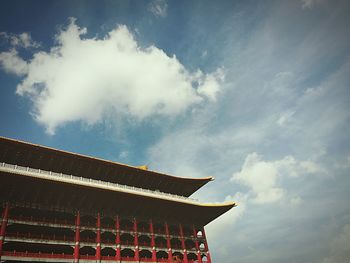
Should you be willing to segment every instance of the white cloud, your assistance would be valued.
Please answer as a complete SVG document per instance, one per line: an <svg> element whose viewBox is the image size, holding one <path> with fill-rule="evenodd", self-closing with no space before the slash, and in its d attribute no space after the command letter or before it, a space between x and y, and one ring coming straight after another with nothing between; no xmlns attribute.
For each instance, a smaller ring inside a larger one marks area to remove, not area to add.
<svg viewBox="0 0 350 263"><path fill-rule="evenodd" d="M20 34L9 34L5 32L0 32L0 38L3 38L10 43L11 46L15 47L32 48L37 48L41 45L39 43L33 40L29 32L24 32Z"/></svg>
<svg viewBox="0 0 350 263"><path fill-rule="evenodd" d="M15 74L19 76L22 76L28 73L28 63L18 56L18 52L14 49L11 50L7 52L4 52L0 53L0 64L5 71L9 73Z"/></svg>
<svg viewBox="0 0 350 263"><path fill-rule="evenodd" d="M161 17L166 17L167 13L167 2L164 0L153 0L149 5L148 7L151 12L156 16Z"/></svg>
<svg viewBox="0 0 350 263"><path fill-rule="evenodd" d="M240 192L237 192L234 196L228 195L225 199L226 202L231 202L233 201L237 203L237 207L233 208L206 226L206 232L210 239L214 241L213 243L217 243L214 240L220 241L229 228L231 230L239 218L243 216L246 210L247 200L247 195Z"/></svg>
<svg viewBox="0 0 350 263"><path fill-rule="evenodd" d="M338 159L338 150L345 149L344 158L348 157L348 134L343 132L348 130L349 110L349 66L338 69L346 74L338 74L334 77L328 75L324 67L329 61L334 59L333 54L342 57L345 45L349 43L348 38L343 40L345 25L341 21L346 18L338 16L338 12L332 14L332 22L329 15L325 14L326 19L317 21L323 26L314 28L315 20L300 13L300 3L277 3L275 10L264 17L272 18L269 23L261 22L266 28L258 27L255 32L264 36L255 37L248 42L238 42L239 37L231 30L232 37L221 54L225 61L226 78L230 85L222 92L223 96L218 98L217 108L209 107L207 111L198 111L190 122L159 140L150 153L151 158L158 167L175 174L194 176L213 175L217 179L203 188L202 195L207 200L219 200L229 194L238 191L246 194L244 185L239 183L229 184L227 178L234 171L243 172L242 163L237 164L237 160L245 160L248 154L254 152L277 157L270 159L259 156L256 167L269 168L274 173L265 193L272 189L281 190L281 196L268 206L261 206L256 202L257 194L253 191L252 186L248 185L247 206L241 220L236 221L234 215L240 207L232 209L222 225L220 218L208 225L207 230L212 250L217 262L230 262L234 250L236 262L278 262L282 261L295 262L321 262L312 259L322 257L325 248L324 231L313 231L322 228L322 224L332 215L343 213L348 193L335 187L335 181L341 181L345 190L349 182L328 165ZM327 172L323 166L338 179L313 175ZM292 15L294 20L285 24L281 18ZM249 246L256 248L257 254L244 248ZM290 32L290 25L297 31ZM258 180L254 183L259 184L263 180ZM310 86L309 92L303 92ZM217 231L225 234L216 235ZM278 238L274 234L280 232ZM298 30L304 28L305 32ZM344 25L339 27L333 25Z"/></svg>
<svg viewBox="0 0 350 263"><path fill-rule="evenodd" d="M295 113L295 111L287 111L282 113L281 113L277 121L277 124L280 126L285 126L290 120Z"/></svg>
<svg viewBox="0 0 350 263"><path fill-rule="evenodd" d="M5 70L20 76L25 75L24 79L17 87L17 94L24 96L28 96L33 100L34 108L33 113L37 121L45 126L48 133L53 134L58 126L74 121L81 121L91 124L101 121L103 117L117 114L131 117L141 120L156 115L168 115L172 116L182 113L191 106L200 103L205 99L214 100L223 79L223 74L221 70L208 74L203 74L200 70L191 74L174 56L170 57L157 47L151 46L145 49L141 49L126 26L119 26L102 39L83 39L82 35L86 34L87 29L78 27L73 18L68 27L56 36L58 44L51 48L50 52L41 51L36 53L30 61L26 62L14 51L0 53L0 62Z"/></svg>
<svg viewBox="0 0 350 263"><path fill-rule="evenodd" d="M341 233L338 235L332 240L330 245L331 247L330 255L328 257L324 258L323 263L341 263L348 262L348 261L350 257L350 225L346 224L343 228Z"/></svg>
<svg viewBox="0 0 350 263"><path fill-rule="evenodd" d="M238 182L251 188L251 189L254 194L254 201L258 203L269 203L274 202L278 200L283 196L284 192L282 188L277 187L278 169L274 163L262 161L260 157L256 153L252 153L247 156L240 172L236 173L232 176L231 181Z"/></svg>
<svg viewBox="0 0 350 263"><path fill-rule="evenodd" d="M222 69L218 69L215 73L206 75L205 79L199 82L198 93L203 95L214 101L215 101L217 93L218 93L220 89L220 85L218 81L222 82L224 81L224 77L225 75ZM200 73L201 77L202 73Z"/></svg>
<svg viewBox="0 0 350 263"><path fill-rule="evenodd" d="M263 161L261 156L256 153L251 153L246 157L243 165L241 171L234 173L230 180L233 182L237 182L249 187L252 197L253 202L262 204L265 203L272 203L278 201L285 195L285 191L279 184L279 180L281 176L297 177L302 174L324 173L324 169L312 161L298 161L292 156L287 156L280 160L272 161ZM295 203L293 199L291 203Z"/></svg>

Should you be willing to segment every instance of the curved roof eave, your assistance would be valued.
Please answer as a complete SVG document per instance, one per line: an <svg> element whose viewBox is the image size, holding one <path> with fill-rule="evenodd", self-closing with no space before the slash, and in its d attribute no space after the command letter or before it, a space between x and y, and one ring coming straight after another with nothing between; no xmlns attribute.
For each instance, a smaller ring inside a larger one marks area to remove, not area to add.
<svg viewBox="0 0 350 263"><path fill-rule="evenodd" d="M85 180L79 181L73 178L64 176L65 179L54 178L49 174L34 175L29 171L24 170L14 171L12 168L0 167L0 176L3 176L3 185L1 185L3 199L7 200L16 201L15 199L31 201L29 200L33 198L38 201L53 200L59 199L62 207L77 205L75 208L80 210L84 206L91 207L88 209L102 209L112 211L118 211L123 215L135 215L135 211L144 217L164 219L169 221L176 221L203 226L207 224L237 205L235 202L215 203L209 203L205 204L187 198L183 199L169 196L161 196L156 193L138 192L132 189L121 190L105 184L95 186L95 182L89 182ZM78 199L72 205L71 198ZM23 189L36 189L36 191L29 191ZM109 199L109 203L104 201ZM116 202L111 200L118 200Z"/></svg>
<svg viewBox="0 0 350 263"><path fill-rule="evenodd" d="M75 159L77 158L89 163L90 166L104 166L104 169L108 172L113 169L117 171L111 172L112 177L106 178L100 178L103 179L108 179L117 181L120 180L129 181L125 184L137 186L141 182L144 188L150 189L154 190L155 185L151 185L151 181L157 180L161 182L157 187L159 187L161 191L182 195L188 197L196 191L214 178L210 176L209 177L199 178L181 177L139 168L139 167L129 165L94 157L62 150L9 138L0 136L0 143L8 143L18 147L22 146L30 149L36 153L39 151L46 154L44 156L52 162L52 157L58 158L54 154L62 155L69 159ZM81 167L76 169L80 174L74 174L78 176L85 176L89 177L87 172L85 172ZM6 160L6 153L0 153L0 162L5 162L9 163L9 160ZM11 163L17 164L19 158L15 152L10 158L14 159ZM107 177L107 173L102 173L98 174L97 172L93 175L95 180L99 176L103 176ZM24 161L28 163L28 159L34 158L31 153L26 155L32 155L23 157ZM36 165L50 165L41 159L41 164ZM120 176L120 171L122 171L124 178L118 178L115 176ZM66 168L66 167L57 168L56 164L56 171ZM36 169L41 167L32 167Z"/></svg>

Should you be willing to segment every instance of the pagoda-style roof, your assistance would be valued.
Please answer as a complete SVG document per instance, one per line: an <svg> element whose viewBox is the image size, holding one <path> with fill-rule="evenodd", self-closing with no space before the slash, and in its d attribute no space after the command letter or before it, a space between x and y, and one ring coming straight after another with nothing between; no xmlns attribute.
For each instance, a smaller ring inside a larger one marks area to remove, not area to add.
<svg viewBox="0 0 350 263"><path fill-rule="evenodd" d="M55 207L70 210L76 210L92 212L102 211L106 214L113 215L117 214L128 217L132 217L136 216L141 219L152 219L156 221L179 222L190 225L203 226L207 224L236 205L234 202L221 204L202 204L193 199L181 197L150 190L146 191L138 188L121 186L121 185L56 173L35 169L2 163L0 166L0 201L6 202L10 200L12 204L33 204L46 207Z"/></svg>
<svg viewBox="0 0 350 263"><path fill-rule="evenodd" d="M179 195L188 197L208 182L213 179L212 177L200 178L188 178L173 176L162 173L141 169L140 168L105 160L42 146L8 138L0 137L0 162L49 171L71 175L78 177L82 177L146 189Z"/></svg>

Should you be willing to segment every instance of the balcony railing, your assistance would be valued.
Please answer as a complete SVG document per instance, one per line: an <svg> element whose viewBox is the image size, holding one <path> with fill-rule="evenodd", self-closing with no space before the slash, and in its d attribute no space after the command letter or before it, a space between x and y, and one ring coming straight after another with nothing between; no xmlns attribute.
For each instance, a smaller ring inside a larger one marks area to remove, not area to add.
<svg viewBox="0 0 350 263"><path fill-rule="evenodd" d="M75 228L75 225L74 220L59 220L55 218L51 219L45 218L40 218L31 216L27 216L19 215L17 216L10 216L9 220L19 221L30 222L38 224L51 224L59 226L74 228Z"/></svg>
<svg viewBox="0 0 350 263"><path fill-rule="evenodd" d="M52 259L72 259L75 257L71 254L67 254L61 253L63 254L46 253L36 252L38 253L28 252L7 251L3 251L1 256L14 257L35 258L40 258L45 259L43 258ZM81 259L90 260L95 260L97 256L93 255L79 255L80 260ZM115 261L117 257L113 256L101 256L102 261L103 260L110 261ZM155 262L150 258L140 257L140 262ZM127 262L131 261L135 261L134 257L121 257L122 261L126 261ZM168 262L168 258L157 258L157 262ZM188 260L189 263L196 263L199 261L195 260ZM202 260L203 263L207 263L207 261L206 260Z"/></svg>
<svg viewBox="0 0 350 263"><path fill-rule="evenodd" d="M17 238L30 239L43 240L58 241L63 242L70 241L70 242L74 241L74 236L68 236L64 235L60 236L52 235L36 234L28 233L21 233L18 232L14 233L6 233L6 235L5 240L7 237L12 238Z"/></svg>
<svg viewBox="0 0 350 263"><path fill-rule="evenodd" d="M63 259L73 259L73 255L69 254L56 254L50 253L52 254L46 253L39 253L21 252L13 251L9 252L5 251L1 253L3 256L22 257L40 258L44 258Z"/></svg>
<svg viewBox="0 0 350 263"><path fill-rule="evenodd" d="M29 216L18 215L16 216L10 216L8 221L12 223L40 225L61 228L67 228L72 230L76 228L74 224L73 225L71 220L62 220L42 218L36 218ZM96 232L97 228L94 224L81 224L81 231L86 230L91 230ZM121 227L121 233L126 233L130 234L134 237L135 233L132 227ZM138 234L139 236L144 235L150 236L151 234L149 230L147 233L146 229L141 228ZM102 242L106 244L110 244L115 243L114 239L110 241L110 238L102 238ZM108 231L112 233L116 233L116 229L110 228L101 228L101 231ZM81 242L92 242L92 238L87 238L81 237ZM160 230L156 230L155 232L156 236L159 233L165 237L167 235ZM188 238L192 239L196 238L192 235L185 235L186 240ZM171 236L169 237L181 238L178 234L177 236ZM166 248L166 242L161 246ZM142 246L147 246L146 244ZM91 227L87 226L91 225Z"/></svg>
<svg viewBox="0 0 350 263"><path fill-rule="evenodd" d="M29 176L37 178L54 180L58 181L90 186L91 187L97 187L122 192L124 192L141 195L183 202L197 205L200 204L196 199L186 197L168 193L146 189L125 185L88 178L75 176L71 175L38 169L26 167L4 163L0 163L0 170L6 172L20 174L20 175Z"/></svg>

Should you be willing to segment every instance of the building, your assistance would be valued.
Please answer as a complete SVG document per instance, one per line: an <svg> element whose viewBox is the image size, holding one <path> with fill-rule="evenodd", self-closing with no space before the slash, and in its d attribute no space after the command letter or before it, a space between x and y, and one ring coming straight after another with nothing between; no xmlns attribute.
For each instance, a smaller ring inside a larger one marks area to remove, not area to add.
<svg viewBox="0 0 350 263"><path fill-rule="evenodd" d="M189 197L197 190L213 179L212 177L198 179L177 177L100 159L81 155L19 141L0 137L0 204L2 204L2 217L0 237L0 256L2 262L20 261L35 262L187 262L211 262L204 226L233 207L236 203L214 204L203 204Z"/></svg>

